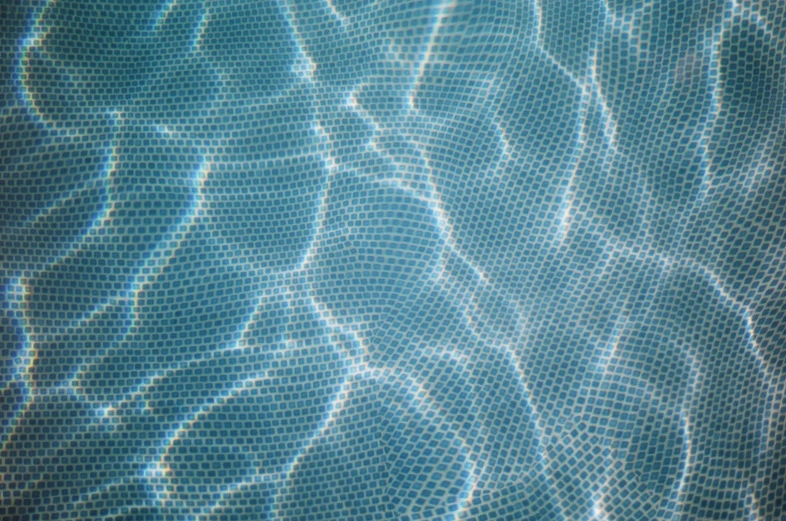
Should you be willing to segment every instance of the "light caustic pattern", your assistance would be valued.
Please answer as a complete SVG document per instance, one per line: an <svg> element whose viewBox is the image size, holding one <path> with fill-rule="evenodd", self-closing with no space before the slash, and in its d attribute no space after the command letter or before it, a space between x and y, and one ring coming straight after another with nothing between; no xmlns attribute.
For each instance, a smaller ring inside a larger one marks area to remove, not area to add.
<svg viewBox="0 0 786 521"><path fill-rule="evenodd" d="M786 520L786 6L778 0L246 0L52 0L7 8L0 131L0 225L2 229L0 515L3 519L362 520Z"/></svg>

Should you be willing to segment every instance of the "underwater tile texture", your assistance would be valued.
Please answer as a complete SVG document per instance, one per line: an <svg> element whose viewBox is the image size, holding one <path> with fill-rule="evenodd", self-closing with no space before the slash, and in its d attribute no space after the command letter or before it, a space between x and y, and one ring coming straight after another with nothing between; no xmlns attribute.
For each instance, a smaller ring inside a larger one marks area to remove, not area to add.
<svg viewBox="0 0 786 521"><path fill-rule="evenodd" d="M786 2L772 0L28 0L2 2L0 23L0 519L141 521L318 520L493 521L786 520Z"/></svg>

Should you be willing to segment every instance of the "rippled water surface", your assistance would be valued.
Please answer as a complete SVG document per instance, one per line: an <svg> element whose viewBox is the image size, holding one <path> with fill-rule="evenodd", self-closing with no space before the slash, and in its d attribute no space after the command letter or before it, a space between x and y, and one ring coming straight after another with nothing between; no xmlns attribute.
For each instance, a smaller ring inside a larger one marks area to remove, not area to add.
<svg viewBox="0 0 786 521"><path fill-rule="evenodd" d="M3 3L0 20L0 518L11 520L514 520L519 521L786 520L786 5L779 0L31 0Z"/></svg>

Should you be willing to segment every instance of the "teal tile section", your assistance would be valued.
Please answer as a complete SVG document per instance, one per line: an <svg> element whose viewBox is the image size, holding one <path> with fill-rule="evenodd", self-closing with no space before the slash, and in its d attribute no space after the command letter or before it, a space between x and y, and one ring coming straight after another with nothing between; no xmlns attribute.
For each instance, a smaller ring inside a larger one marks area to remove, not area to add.
<svg viewBox="0 0 786 521"><path fill-rule="evenodd" d="M511 521L786 520L786 5L779 0L22 0L0 4L0 520L245 521Z"/></svg>

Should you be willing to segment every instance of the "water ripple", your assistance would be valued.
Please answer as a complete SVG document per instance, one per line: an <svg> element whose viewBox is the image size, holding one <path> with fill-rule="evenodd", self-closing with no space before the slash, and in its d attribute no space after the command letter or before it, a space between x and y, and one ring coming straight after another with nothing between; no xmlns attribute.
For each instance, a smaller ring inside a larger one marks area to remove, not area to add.
<svg viewBox="0 0 786 521"><path fill-rule="evenodd" d="M26 25L6 40L0 128L0 516L12 519L323 519L479 520L509 516L518 519L781 519L785 514L783 415L786 369L786 242L786 146L786 9L770 0L580 0L431 0L163 0L91 2L49 0L31 4Z"/></svg>

